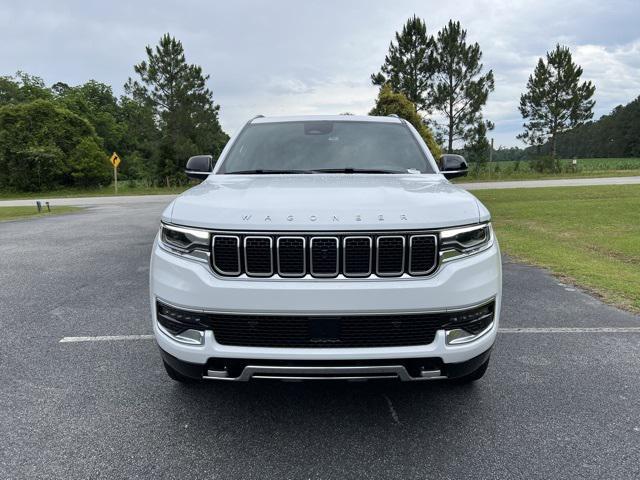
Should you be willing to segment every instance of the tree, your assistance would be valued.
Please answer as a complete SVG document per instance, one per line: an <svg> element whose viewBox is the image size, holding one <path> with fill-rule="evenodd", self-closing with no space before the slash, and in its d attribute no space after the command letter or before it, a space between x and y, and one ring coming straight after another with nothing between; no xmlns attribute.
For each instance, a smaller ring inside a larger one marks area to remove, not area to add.
<svg viewBox="0 0 640 480"><path fill-rule="evenodd" d="M75 186L79 186L86 187L94 185L104 185L110 183L112 175L111 169L104 151L95 139L90 137L83 137L69 155L70 175Z"/></svg>
<svg viewBox="0 0 640 480"><path fill-rule="evenodd" d="M119 173L124 178L144 179L151 180L157 178L158 172L159 147L161 134L155 120L155 115L153 107L146 103L124 96L119 101L118 122L125 128L118 151L122 156L123 160Z"/></svg>
<svg viewBox="0 0 640 480"><path fill-rule="evenodd" d="M595 86L589 81L580 83L580 78L583 72L582 68L574 63L569 49L558 44L554 50L546 53L546 61L540 58L534 72L529 78L527 84L527 91L521 95L519 109L524 119L529 121L523 124L525 131L517 137L531 145L539 146L549 139L552 159L556 157L556 146L558 134L576 126L591 118L595 101L591 99L595 91Z"/></svg>
<svg viewBox="0 0 640 480"><path fill-rule="evenodd" d="M210 76L204 75L200 66L187 64L182 43L166 33L155 48L146 46L147 59L134 66L135 72L140 76L140 81L135 81L130 78L125 87L126 92L135 100L152 108L159 126L161 134L159 149L160 155L159 175L168 178L184 177L182 172L186 158L195 154L208 153L218 155L228 138L221 128L218 119L219 106L213 103L212 93L205 85Z"/></svg>
<svg viewBox="0 0 640 480"><path fill-rule="evenodd" d="M377 115L382 116L394 114L406 120L413 125L424 140L432 154L436 159L440 157L441 151L439 146L435 141L431 131L426 125L416 110L416 106L411 102L407 98L403 93L393 91L390 84L386 84L381 87L374 108L368 113L371 115Z"/></svg>
<svg viewBox="0 0 640 480"><path fill-rule="evenodd" d="M38 99L43 99L47 100L52 98L52 92L46 87L42 78L30 75L19 70L14 76L4 76L0 77L0 105L12 103L20 103L29 102Z"/></svg>
<svg viewBox="0 0 640 480"><path fill-rule="evenodd" d="M116 98L113 94L111 86L91 80L84 84L74 87L59 83L55 84L52 89L56 94L56 100L66 108L89 121L96 131L97 135L103 140L103 146L106 152L119 151L122 139L126 131L126 125L118 121L120 107Z"/></svg>
<svg viewBox="0 0 640 480"><path fill-rule="evenodd" d="M391 42L384 62L379 73L371 75L372 84L380 86L389 83L394 91L403 93L409 101L416 105L418 110L426 112L430 111L430 102L427 94L429 90L434 72L433 67L433 38L427 34L426 23L415 15L404 24L401 34L396 31L395 42Z"/></svg>
<svg viewBox="0 0 640 480"><path fill-rule="evenodd" d="M38 191L64 185L72 185L80 183L86 186L104 184L110 181L110 166L106 155L100 145L100 140L93 128L86 120L66 109L50 101L41 100L26 103L10 104L0 108L0 188L15 190Z"/></svg>
<svg viewBox="0 0 640 480"><path fill-rule="evenodd" d="M450 154L453 150L453 143L457 140L464 139L470 129L477 125L481 118L481 109L486 103L489 93L494 90L494 77L491 69L485 74L481 74L483 67L481 61L482 53L478 43L468 45L466 40L467 32L461 28L460 22L451 21L438 33L435 44L434 67L436 71L431 100L436 110L445 117L444 125L440 126L447 140L447 150Z"/></svg>
<svg viewBox="0 0 640 480"><path fill-rule="evenodd" d="M494 128L494 123L480 119L474 126L467 131L466 140L464 149L467 160L475 164L475 174L478 176L483 165L487 162L490 152L491 146L486 133Z"/></svg>

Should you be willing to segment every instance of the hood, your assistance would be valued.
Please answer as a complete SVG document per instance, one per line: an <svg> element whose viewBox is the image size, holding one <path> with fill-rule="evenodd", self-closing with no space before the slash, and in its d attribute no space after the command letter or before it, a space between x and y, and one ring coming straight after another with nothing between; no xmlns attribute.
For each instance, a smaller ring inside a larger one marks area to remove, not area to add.
<svg viewBox="0 0 640 480"><path fill-rule="evenodd" d="M301 174L297 175L210 175L207 180L178 197L163 215L163 220L180 225L226 230L351 230L426 229L477 223L482 218L479 203L471 194L447 181L441 175L347 174Z"/></svg>

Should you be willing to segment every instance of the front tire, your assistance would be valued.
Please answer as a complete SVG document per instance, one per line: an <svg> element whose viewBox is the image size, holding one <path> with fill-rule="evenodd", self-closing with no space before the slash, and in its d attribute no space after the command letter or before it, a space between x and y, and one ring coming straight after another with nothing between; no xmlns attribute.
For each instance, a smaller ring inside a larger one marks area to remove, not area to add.
<svg viewBox="0 0 640 480"><path fill-rule="evenodd" d="M195 379L186 376L177 371L172 367L165 361L163 360L164 367L169 377L173 380L179 383L184 384L195 384L200 382Z"/></svg>

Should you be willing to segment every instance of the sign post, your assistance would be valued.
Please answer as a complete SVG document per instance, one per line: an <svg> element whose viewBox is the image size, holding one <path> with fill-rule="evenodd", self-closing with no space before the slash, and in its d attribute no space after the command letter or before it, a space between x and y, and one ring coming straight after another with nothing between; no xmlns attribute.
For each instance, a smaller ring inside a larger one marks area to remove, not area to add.
<svg viewBox="0 0 640 480"><path fill-rule="evenodd" d="M110 161L113 166L114 176L115 194L119 193L118 192L118 188L117 169L121 162L121 159L116 152L113 152L112 156L110 157Z"/></svg>

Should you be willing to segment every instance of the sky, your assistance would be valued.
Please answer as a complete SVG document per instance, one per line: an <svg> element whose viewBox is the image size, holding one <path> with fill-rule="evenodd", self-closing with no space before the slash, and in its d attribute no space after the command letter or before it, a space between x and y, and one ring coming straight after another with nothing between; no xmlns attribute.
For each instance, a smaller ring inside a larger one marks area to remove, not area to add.
<svg viewBox="0 0 640 480"><path fill-rule="evenodd" d="M221 126L232 135L245 121L256 115L367 113L374 104L378 88L371 85L370 74L378 71L396 31L414 14L425 20L429 34L435 34L451 19L460 20L469 41L480 43L485 68L494 71L496 86L484 110L484 116L497 125L491 134L497 146L524 146L516 137L523 122L518 110L519 98L539 57L560 43L570 47L574 60L584 68L583 78L596 84L594 119L611 111L615 106L628 103L640 94L640 0L594 1L590 0L478 1L329 0L317 1L156 0L66 1L3 0L0 4L0 75L10 75L20 70L42 77L48 85L61 81L74 86L92 79L112 85L117 96L123 94L123 85L129 77L136 77L132 66L145 58L145 45L155 45L166 31L183 42L188 62L201 65L210 78L208 84L220 109Z"/></svg>

